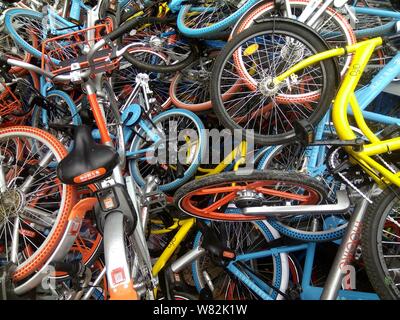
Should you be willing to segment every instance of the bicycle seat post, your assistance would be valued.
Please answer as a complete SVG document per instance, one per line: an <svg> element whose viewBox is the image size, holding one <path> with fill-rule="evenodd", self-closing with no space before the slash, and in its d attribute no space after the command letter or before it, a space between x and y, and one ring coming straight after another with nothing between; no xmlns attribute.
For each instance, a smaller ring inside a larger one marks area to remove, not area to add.
<svg viewBox="0 0 400 320"><path fill-rule="evenodd" d="M336 300L338 296L340 288L342 284L342 280L349 270L348 265L350 264L355 252L360 239L361 225L369 203L366 198L362 198L355 207L354 211L349 220L346 233L342 239L341 243L332 265L321 296L320 300ZM375 189L375 185L373 185L367 194L367 198L371 197Z"/></svg>

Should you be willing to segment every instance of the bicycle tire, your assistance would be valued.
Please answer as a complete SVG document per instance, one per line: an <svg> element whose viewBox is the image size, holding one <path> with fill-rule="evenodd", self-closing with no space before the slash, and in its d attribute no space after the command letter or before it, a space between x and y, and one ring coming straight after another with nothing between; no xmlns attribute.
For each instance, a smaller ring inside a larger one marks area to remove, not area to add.
<svg viewBox="0 0 400 320"><path fill-rule="evenodd" d="M75 190L72 186L62 185L61 198L58 213L51 229L42 243L24 262L18 265L13 275L13 280L16 282L20 282L41 268L51 256L61 240L68 223L68 216L75 202ZM51 151L58 162L68 154L65 148L55 137L44 131L39 129L25 126L14 126L12 127L0 129L0 141L4 139L14 138L19 139L24 138L33 139L43 144Z"/></svg>
<svg viewBox="0 0 400 320"><path fill-rule="evenodd" d="M179 31L183 34L188 37L199 38L209 36L213 34L217 34L223 31L229 27L233 24L246 12L259 0L246 0L235 12L213 24L209 25L211 17L209 18L207 24L208 26L199 28L193 28L187 25L185 18L193 6L191 5L183 5L179 11L177 19L177 23ZM201 7L198 4L195 8ZM208 10L198 10L205 12Z"/></svg>
<svg viewBox="0 0 400 320"><path fill-rule="evenodd" d="M11 36L16 43L18 45L31 54L37 58L42 58L41 45L42 41L46 39L41 35L43 34L42 25L43 14L32 10L15 8L9 10L5 13L4 22L5 29L7 33ZM24 30L28 30L34 33L38 41L37 45L39 50L27 42L21 35L21 31L15 28L14 23L17 18L21 19L21 23L22 21ZM66 25L56 17L57 24L56 29L64 29L71 26ZM29 28L28 26L30 22L31 26ZM75 27L72 31L76 31Z"/></svg>
<svg viewBox="0 0 400 320"><path fill-rule="evenodd" d="M177 188L189 180L195 173L203 158L206 151L206 135L203 124L198 116L188 110L180 109L171 109L161 113L152 119L152 122L156 125L157 123L174 116L182 116L186 117L192 121L196 128L196 131L198 135L198 144L199 146L194 157L194 158L182 177L176 179L167 183L159 185L159 189L164 192L176 189ZM130 173L138 184L138 185L142 187L146 184L144 178L140 170L137 161L130 160L129 163L129 169ZM139 144L141 141L141 137L145 135L142 129L139 132L140 136L136 134L131 143L130 151L139 150Z"/></svg>
<svg viewBox="0 0 400 320"><path fill-rule="evenodd" d="M49 98L58 97L65 101L66 104L68 108L68 113L67 117L71 116L72 124L75 125L80 125L82 122L78 112L78 109L75 104L71 97L66 93L62 91L58 90L51 90L46 94L46 98ZM38 106L36 106L32 114L32 124L33 126L38 128L42 128L40 125L40 116L41 118L40 112L42 111L42 107ZM49 128L43 128L47 130Z"/></svg>
<svg viewBox="0 0 400 320"><path fill-rule="evenodd" d="M209 81L206 81L206 79L191 79L186 77L184 73L185 70L182 70L182 72L178 72L172 80L170 84L169 93L173 104L179 108L181 108L196 112L212 109L212 104L209 95ZM211 62L210 68L218 53L216 50L205 57L199 57L207 62ZM194 63L186 67L191 70L191 67L195 68L200 65L202 66L200 59ZM191 90L188 95L180 89L180 86L187 87ZM194 99L193 103L191 103L190 99ZM208 75L207 80L210 79ZM198 70L196 70L192 73L194 73ZM200 70L203 71L208 71L206 70Z"/></svg>
<svg viewBox="0 0 400 320"><path fill-rule="evenodd" d="M176 72L183 69L192 63L197 59L199 52L197 46L191 41L187 43L190 52L184 59L173 64L165 65L155 65L144 62L136 58L131 53L135 51L128 51L123 54L124 58L134 66L142 70L155 72L162 73L171 73ZM141 18L143 19L138 19L137 23L133 27L133 28L144 25L150 24L157 25L159 24L169 26L175 28L174 24L171 24L170 19L160 18ZM143 42L144 41L139 38L139 41ZM176 33L178 36L180 34ZM183 43L185 41L180 41Z"/></svg>
<svg viewBox="0 0 400 320"><path fill-rule="evenodd" d="M380 297L385 300L400 300L400 290L393 281L392 277L389 272L389 267L386 263L384 255L384 251L388 252L382 248L383 236L379 234L385 226L388 216L391 210L397 211L391 208L394 201L398 201L399 193L399 189L394 190L389 186L374 200L373 204L368 206L362 229L362 252L368 277L373 287ZM394 244L399 246L398 238L400 234L392 231ZM396 270L393 269L394 277L396 277ZM397 248L393 253L398 252ZM395 229L398 231L398 225ZM396 265L392 267L396 268Z"/></svg>
<svg viewBox="0 0 400 320"><path fill-rule="evenodd" d="M223 49L220 55L215 62L211 78L211 100L216 114L222 124L227 128L232 130L237 129L245 131L245 129L255 129L250 127L245 128L235 121L226 109L223 97L224 93L220 92L222 84L221 80L224 69L225 63L231 63L229 60L231 56L244 41L258 37L262 34L269 34L279 32L279 34L292 37L304 44L314 53L325 51L329 49L326 43L316 32L300 23L290 19L278 18L274 18L255 25L251 28L243 31L234 39L227 44ZM318 65L320 67L321 77L323 82L321 90L313 95L317 101L313 100L315 105L309 114L296 115L297 110L292 111L297 119L307 119L311 124L315 124L319 122L327 111L336 91L338 76L338 72L335 60L329 59L320 62ZM272 130L273 134L267 134L254 132L254 142L262 145L283 144L297 139L293 128L287 131L285 126L293 127L290 122L285 120L283 124L277 124L272 128L268 128L267 133ZM274 99L288 100L290 104L294 96L287 95L283 96L280 92ZM306 103L312 99L301 94L298 98L299 103ZM256 93L260 95L260 101L264 101L264 94L250 89L253 98ZM260 118L260 124L254 124L261 127L266 119ZM237 102L231 108L235 113ZM235 82L240 81L249 81L238 78ZM261 115L264 111L257 110L252 113L262 112ZM250 121L255 117L252 115ZM248 101L248 98L242 101Z"/></svg>
<svg viewBox="0 0 400 320"><path fill-rule="evenodd" d="M237 174L236 172L226 172L201 178L190 182L186 184L177 190L174 195L174 203L183 213L203 219L222 221L249 221L264 220L265 216L260 215L254 216L242 214L239 208L230 206L236 197L236 192L245 188L236 185L229 187L229 191L221 191L224 184L230 185L240 183L246 184L251 183L258 183L257 192L262 192L261 188L264 186L279 183L281 188L286 184L290 188L297 187L301 188L301 192L310 196L306 204L317 204L326 198L326 192L324 186L317 180L306 175L295 172L284 172L269 170L271 171L254 171L250 174L246 175ZM204 200L206 206L210 202L214 204L215 209L213 208L207 212L206 208L194 206L192 202L196 202L196 198L191 202L192 197L196 197L196 191L201 193L204 199L206 195L210 195L210 198ZM215 205L215 197L219 198L218 208ZM224 196L224 193L228 193L228 197ZM216 195L212 193L215 190ZM211 190L207 192L207 188ZM220 201L224 198L224 202Z"/></svg>
<svg viewBox="0 0 400 320"><path fill-rule="evenodd" d="M327 7L323 14L326 15L326 20L321 17L319 19L327 23L334 24L339 31L334 31L340 33L340 35L329 35L323 25L318 25L317 28L321 36L332 48L343 47L346 45L351 45L356 43L356 37L351 26L345 17L331 7ZM265 15L272 14L274 13L275 6L273 2L266 3L264 2L259 2L250 9L252 10L242 16L235 26L231 33L230 38L234 37L241 32L254 24L257 19L265 19ZM306 7L309 2L308 0L290 0L291 7L295 10L297 9L301 10L301 7ZM346 73L351 61L352 56L348 55L345 59L344 63L340 63L340 72L342 76ZM344 39L341 38L343 34Z"/></svg>
<svg viewBox="0 0 400 320"><path fill-rule="evenodd" d="M272 282L274 287L279 289L282 293L286 291L288 284L289 275L288 258L286 253L281 253L273 256L273 277ZM247 224L252 224L262 235L265 239L267 243L280 237L278 232L265 221L259 221L255 222L247 222ZM192 274L196 289L199 293L206 286L203 274L200 269L201 262L199 258L192 263ZM201 245L202 233L198 232L195 237L193 247L196 248ZM273 299L282 299L283 297L274 290L270 293ZM243 222L240 222L236 229L240 230L243 226ZM249 263L255 268L257 264L254 260ZM224 290L217 285L214 290ZM251 232L247 232L245 237L248 238ZM264 269L267 263L263 260L263 267ZM258 239L262 237L257 237L257 243L262 242ZM221 235L223 233L222 227L220 228ZM259 251L261 247L257 246L257 251ZM229 245L235 246L234 242ZM212 276L213 280L216 276ZM234 240L239 241L239 238ZM225 232L228 232L226 228ZM213 297L217 299L219 297ZM224 280L223 286L225 284ZM208 258L204 258L203 260Z"/></svg>

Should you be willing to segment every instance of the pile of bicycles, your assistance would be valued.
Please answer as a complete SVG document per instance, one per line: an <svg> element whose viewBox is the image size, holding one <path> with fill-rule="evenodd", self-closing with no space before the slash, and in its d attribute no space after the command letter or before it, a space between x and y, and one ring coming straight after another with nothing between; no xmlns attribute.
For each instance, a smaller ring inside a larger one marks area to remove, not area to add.
<svg viewBox="0 0 400 320"><path fill-rule="evenodd" d="M0 0L0 299L77 300L320 300L346 299L351 300L400 299L400 52L400 5L397 1L295 0L178 0L166 1L122 0L72 0L28 1Z"/></svg>

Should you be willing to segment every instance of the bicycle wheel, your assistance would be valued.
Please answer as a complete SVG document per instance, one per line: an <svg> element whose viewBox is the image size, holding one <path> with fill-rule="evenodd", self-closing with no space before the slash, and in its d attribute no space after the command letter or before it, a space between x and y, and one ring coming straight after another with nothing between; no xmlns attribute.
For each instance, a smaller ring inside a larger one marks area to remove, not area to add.
<svg viewBox="0 0 400 320"><path fill-rule="evenodd" d="M46 94L46 99L53 104L53 108L49 110L45 110L40 106L35 106L32 116L32 125L42 129L49 130L49 124L66 124L80 125L82 121L80 117L78 109L74 102L68 94L62 91L58 90L51 90ZM64 121L68 121L67 123Z"/></svg>
<svg viewBox="0 0 400 320"><path fill-rule="evenodd" d="M36 128L21 126L0 129L0 151L2 156L1 165L5 176L6 188L0 198L1 213L0 218L0 253L2 264L10 261L12 257L12 247L14 251L14 257L17 267L13 277L14 281L18 282L23 280L40 269L50 257L61 239L68 222L68 216L74 203L74 188L63 184L57 179L55 167L47 166L51 162L59 162L67 153L65 147L54 137L48 133ZM15 230L19 236L17 245L12 234ZM45 158L41 155L45 153Z"/></svg>
<svg viewBox="0 0 400 320"><path fill-rule="evenodd" d="M185 40L175 29L175 25L170 23L168 19L156 18L144 18L138 20L137 26L135 24L136 29L132 30L128 36L124 37L122 41L127 44L134 42L138 42L144 47L150 48L164 58L160 59L153 55L153 58L150 62L143 58L143 54L139 51L133 50L129 50L124 53L124 58L133 65L142 70L163 73L175 72L181 70L193 62L197 59L198 51L194 44Z"/></svg>
<svg viewBox="0 0 400 320"><path fill-rule="evenodd" d="M356 38L352 29L346 18L337 11L329 7L321 14L321 15L311 27L318 32L320 36L324 39L331 48L343 47L356 43ZM244 30L254 25L255 20L269 18L277 13L273 2L265 3L266 2L261 2L252 7L251 11L241 17L241 18L236 24L231 34L231 39ZM298 18L303 12L309 3L309 0L290 0L289 2L291 10L291 18L294 19ZM347 55L338 58L341 75L343 76L346 72L351 62L352 55Z"/></svg>
<svg viewBox="0 0 400 320"><path fill-rule="evenodd" d="M236 255L247 254L264 250L268 250L268 243L280 237L279 233L270 226L267 222L261 221L257 222L211 222L209 226L229 249L235 252ZM200 292L203 288L207 287L207 282L205 279L205 272L214 286L213 298L217 300L247 300L260 299L258 295L249 288L242 282L229 273L222 267L214 263L209 255L206 255L192 263L192 273L196 289ZM275 288L281 292L285 292L287 288L289 279L289 272L288 257L286 253L280 253L267 258L253 259L244 263L244 266L237 264L237 267L244 273L248 272L247 268L258 277L258 286L262 280L269 287L264 291L274 299L281 299L283 298ZM196 247L201 246L203 237L202 233L199 231L195 238L193 246Z"/></svg>
<svg viewBox="0 0 400 320"><path fill-rule="evenodd" d="M63 131L52 128L48 125L55 124L67 124L80 125L82 122L77 107L69 95L62 91L58 90L52 90L47 93L46 99L51 103L51 107L47 110L37 105L33 109L31 121L32 126L48 131L60 141L62 141L63 144L68 150L71 145L72 141L71 137L67 136Z"/></svg>
<svg viewBox="0 0 400 320"><path fill-rule="evenodd" d="M369 280L376 291L382 299L389 300L400 299L400 223L399 208L400 210L399 189L395 190L391 187L386 188L379 197L374 200L373 204L368 207L362 230L362 246L363 258L368 276Z"/></svg>
<svg viewBox="0 0 400 320"><path fill-rule="evenodd" d="M23 61L29 63L31 59L31 54L17 46L15 42L10 35L2 32L0 34L0 51L7 54L11 58ZM27 70L20 67L12 66L9 73L13 74L22 75L27 73ZM35 37L31 33L28 42L30 43L35 47L37 47L37 42Z"/></svg>
<svg viewBox="0 0 400 320"><path fill-rule="evenodd" d="M131 174L140 187L145 186L145 178L149 175L154 175L158 177L160 181L159 187L161 191L169 191L177 188L189 180L195 173L204 156L206 149L206 136L204 126L199 118L193 113L187 110L175 109L170 109L154 117L152 121L157 131L163 135L163 144L166 149L159 149L151 155L143 154L137 159L129 161L129 169ZM138 152L152 146L154 144L142 128L133 139L130 149L131 152Z"/></svg>
<svg viewBox="0 0 400 320"><path fill-rule="evenodd" d="M215 35L219 32L223 31L232 25L259 0L213 1L207 0L195 5L185 5L180 8L177 20L178 28L181 33L188 37L193 37L198 38Z"/></svg>
<svg viewBox="0 0 400 320"><path fill-rule="evenodd" d="M278 206L297 205L317 204L324 200L326 195L323 185L315 179L305 175L295 172L282 172L272 171L254 171L248 175L239 175L235 172L227 172L202 178L188 183L177 190L174 196L174 203L182 212L199 218L224 221L241 221L262 220L266 218L265 216L253 216L243 214L237 205L243 200L242 195L246 193L257 193L258 205Z"/></svg>
<svg viewBox="0 0 400 320"><path fill-rule="evenodd" d="M263 145L280 144L290 142L296 138L293 126L294 121L304 119L313 124L318 123L326 112L336 92L338 73L334 60L325 60L305 68L279 85L272 85L273 78L282 73L292 66L304 59L317 53L329 49L324 41L311 29L307 28L302 24L290 19L277 18L254 26L242 32L232 41L225 46L214 65L211 78L211 99L216 114L223 125L230 129L253 130L255 143ZM233 85L237 87L228 100L223 98L228 90L232 90Z"/></svg>
<svg viewBox="0 0 400 320"><path fill-rule="evenodd" d="M31 10L23 9L10 9L5 13L4 22L5 30L22 49L28 52L37 58L41 58L42 56L41 50L42 42L48 38L48 35L44 28L44 21L46 18L42 13ZM70 25L67 25L56 16L52 21L56 30L67 30L64 32L68 33L68 28L71 32L78 30ZM34 43L29 39L36 38Z"/></svg>
<svg viewBox="0 0 400 320"><path fill-rule="evenodd" d="M82 264L89 268L95 263L101 253L103 246L102 236L98 231L95 225L95 221L93 219L85 218L82 222L81 227L74 243L70 250L64 258L64 262L69 263L78 262L82 262ZM55 277L57 281L63 281L71 278L68 274L64 272L56 272L56 277Z"/></svg>
<svg viewBox="0 0 400 320"><path fill-rule="evenodd" d="M282 234L297 239L305 241L330 241L338 239L343 236L347 226L348 218L348 214L338 214L336 215L304 216L303 215L277 218L268 218L269 223ZM274 170L297 171L302 170L307 160L306 155L306 150L297 143L290 144L271 147L264 155L257 168L259 170ZM329 192L327 198L331 203L335 203L335 194L342 182L337 181L332 177L330 172L325 168L321 174L318 174L318 178L323 182ZM315 168L321 171L324 168Z"/></svg>

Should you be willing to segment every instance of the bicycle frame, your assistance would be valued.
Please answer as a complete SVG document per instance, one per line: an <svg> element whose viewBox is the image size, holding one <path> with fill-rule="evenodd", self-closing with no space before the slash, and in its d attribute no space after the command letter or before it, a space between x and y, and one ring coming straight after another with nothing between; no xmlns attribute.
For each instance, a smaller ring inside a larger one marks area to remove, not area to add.
<svg viewBox="0 0 400 320"><path fill-rule="evenodd" d="M378 37L373 39L368 40L343 48L332 49L312 56L302 61L274 79L275 85L279 85L284 79L305 67L312 65L320 61L354 52L353 60L343 80L333 105L332 113L334 126L338 135L341 140L352 140L356 139L356 135L351 128L348 119L347 110L349 105L351 106L357 125L364 135L369 139L370 143L363 146L362 151L357 151L350 147L345 148L355 161L361 165L371 177L375 180L378 185L382 187L389 182L390 182L400 187L400 177L398 173L394 173L373 159L372 156L382 154L400 149L400 138L395 138L381 141L371 130L366 123L356 96L355 91L356 86L372 54L376 47L382 45L382 38ZM392 65L399 63L399 59L396 59Z"/></svg>
<svg viewBox="0 0 400 320"><path fill-rule="evenodd" d="M220 173L224 171L229 167L234 166L233 170L236 171L240 165L245 163L247 150L247 145L246 141L241 141L216 167L211 169L209 169L198 167L198 171L205 174L196 175L196 180L203 177Z"/></svg>
<svg viewBox="0 0 400 320"><path fill-rule="evenodd" d="M397 53L390 61L390 62L383 67L374 77L368 85L356 91L355 93L359 106L362 111L362 116L367 120L390 125L395 124L400 125L400 119L395 117L384 115L371 111L365 110L369 105L391 82L400 72L400 53ZM307 172L312 175L315 175L321 172L325 167L323 154L324 155L326 146L313 146L306 149L306 155L309 159L307 166ZM328 113L316 127L315 140L321 140L323 135L325 125L329 122L329 115ZM353 109L349 107L347 111L349 115L353 115Z"/></svg>
<svg viewBox="0 0 400 320"><path fill-rule="evenodd" d="M175 221L174 225L167 229L161 230L156 230L160 232L152 232L153 234L170 232L178 227L179 229L175 235L171 240L160 256L157 260L152 269L152 273L155 278L164 267L167 263L177 248L180 244L185 238L195 224L195 218L188 218L176 221Z"/></svg>
<svg viewBox="0 0 400 320"><path fill-rule="evenodd" d="M365 110L370 103L400 74L400 53L397 53L374 77L371 81L369 85L362 88L356 91L356 97L365 119L390 125L391 124L400 124L400 119L395 117L388 116ZM351 108L347 111L351 115L353 115L353 111Z"/></svg>
<svg viewBox="0 0 400 320"><path fill-rule="evenodd" d="M71 30L77 30L78 26L74 23L68 20L69 19L73 21L79 22L82 9L88 12L92 9L84 4L81 0L69 0L71 1L66 1L64 9L62 15L59 15L56 11L51 8L47 10L47 15L43 18L47 19L48 25L49 31L50 29L51 34L55 36L64 35L71 32ZM60 30L57 26L55 20L65 25L65 27ZM67 16L66 9L69 3L70 3L70 10Z"/></svg>
<svg viewBox="0 0 400 320"><path fill-rule="evenodd" d="M57 36L66 34L71 32L71 29L76 31L79 26L73 22L79 23L81 15L82 10L86 12L88 16L87 22L87 26L89 27L93 26L95 21L99 19L99 12L101 5L102 0L100 0L96 7L92 8L84 4L83 0L66 0L61 14L51 9L47 11L48 24L52 35ZM118 2L121 7L122 8L128 4L130 0L119 0ZM61 29L57 27L55 21L61 22L66 27Z"/></svg>
<svg viewBox="0 0 400 320"><path fill-rule="evenodd" d="M357 7L356 4L349 6L346 0L341 1L340 3L336 4L334 0L310 0L301 15L296 19L312 27L317 21L327 8L333 4L335 8L344 7L349 16L352 27L358 22L356 15L361 14L388 18L392 18L395 20L400 20L400 12L366 7ZM397 21L390 21L384 25L362 30L355 30L355 34L357 38L362 38L387 35L393 33ZM289 0L285 0L285 4L286 14L288 18L293 18L291 14L291 8Z"/></svg>
<svg viewBox="0 0 400 320"><path fill-rule="evenodd" d="M374 8L364 7L358 7L354 5L348 8L350 18L350 22L353 27L358 20L356 17L357 14L361 14L388 18L392 18L397 21L391 21L381 26L370 28L363 30L356 30L355 34L357 38L380 36L387 35L393 33L395 25L400 18L400 12Z"/></svg>

